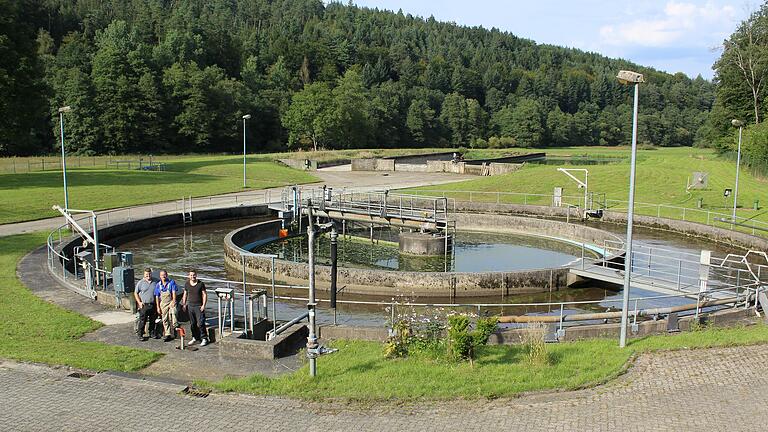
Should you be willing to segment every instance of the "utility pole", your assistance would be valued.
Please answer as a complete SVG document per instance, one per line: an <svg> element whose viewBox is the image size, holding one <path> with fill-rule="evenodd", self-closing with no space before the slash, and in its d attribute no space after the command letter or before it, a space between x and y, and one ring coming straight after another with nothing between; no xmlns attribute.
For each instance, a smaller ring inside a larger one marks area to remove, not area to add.
<svg viewBox="0 0 768 432"><path fill-rule="evenodd" d="M631 152L630 172L629 197L627 219L627 228L625 254L625 270L623 292L620 335L619 346L623 348L626 346L628 319L628 314L630 291L632 264L633 217L634 209L636 162L638 122L639 84L645 81L643 75L632 71L620 71L617 77L622 84L634 84L633 122Z"/></svg>
<svg viewBox="0 0 768 432"><path fill-rule="evenodd" d="M247 188L246 181L246 120L251 118L251 114L247 114L242 116L243 122L243 188Z"/></svg>
<svg viewBox="0 0 768 432"><path fill-rule="evenodd" d="M65 106L58 109L60 117L60 129L61 147L62 169L63 180L64 196L64 209L67 210L69 209L68 200L68 188L67 184L66 161L65 147L64 132L64 113L71 111L73 109L69 106Z"/></svg>

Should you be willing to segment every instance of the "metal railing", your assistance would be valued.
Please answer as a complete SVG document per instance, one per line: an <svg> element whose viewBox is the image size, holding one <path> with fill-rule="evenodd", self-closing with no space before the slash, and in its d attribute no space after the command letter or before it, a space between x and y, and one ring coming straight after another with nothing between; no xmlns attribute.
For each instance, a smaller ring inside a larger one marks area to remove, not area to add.
<svg viewBox="0 0 768 432"><path fill-rule="evenodd" d="M622 299L603 298L599 300L548 302L510 303L427 303L404 301L383 301L337 300L338 305L382 307L382 312L389 311L389 317L382 316L382 325L387 319L392 320L398 308L441 308L474 313L479 316L485 314L503 315L506 311L535 316L556 316L558 330L562 332L565 327L596 321L590 320L577 322L570 320L568 316L576 316L579 312L612 309L614 304L620 306ZM258 319L270 317L267 306L269 300L280 301L307 302L307 297L280 295L274 290L271 295L265 289L270 288L301 290L308 290L308 286L300 285L235 281L208 277L198 278L214 287L218 285L232 288L240 286L247 286L251 290L233 291L232 307L241 304L239 297L244 296L242 304L247 304L253 316L253 299L258 299L259 310ZM723 292L733 296L728 304L735 308L742 307L746 309L751 306L751 302L765 287L762 283L746 282L735 286L729 285L717 287L697 296L695 314L710 310L724 308L725 304L714 307L697 307L707 304L708 297L715 293ZM633 307L629 313L636 324L639 317L644 315L642 311L657 307L660 303L671 304L682 301L691 295L688 291L675 294L635 297L630 300ZM74 276L67 271L65 265L70 259L56 251L55 245L63 243L63 236L55 237L61 231L55 230L48 236L49 269L55 276L71 283ZM184 278L186 274L175 272L168 272L171 277ZM316 299L320 304L329 304L330 299ZM244 318L245 329L254 319ZM234 321L231 314L228 325L234 330ZM216 296L215 288L210 288L209 295ZM759 266L758 272L768 275L762 268L767 266ZM273 321L278 322L275 311L273 312ZM249 310L245 309L241 313L245 317ZM227 326L226 315L222 325ZM741 270L737 269L736 279ZM59 265L54 264L56 260L60 261ZM750 280L745 276L744 281ZM233 309L232 314L238 313Z"/></svg>
<svg viewBox="0 0 768 432"><path fill-rule="evenodd" d="M768 279L768 265L749 262L745 257L732 254L725 257L709 256L707 263L702 263L702 255L678 250L673 250L646 244L638 244L633 247L631 263L632 278L636 281L647 281L666 289L695 294L701 292L705 295L710 292L710 288L738 290L756 285L768 284L768 280L763 280L763 274ZM595 258L583 256L576 266L583 270L611 269L623 275L625 264L623 259L617 262L615 258L624 255L624 243L607 239L603 244L604 254Z"/></svg>
<svg viewBox="0 0 768 432"><path fill-rule="evenodd" d="M393 193L387 190L374 190L338 189L311 187L300 188L296 187L284 188L281 197L282 208L288 211L293 211L297 206L306 207L311 201L313 209L323 211L330 211L368 216L373 218L394 219L433 223L437 228L446 229L449 224L449 213L455 206L453 200L443 197L425 197L421 195Z"/></svg>
<svg viewBox="0 0 768 432"><path fill-rule="evenodd" d="M178 200L155 203L147 205L100 211L96 212L101 227L108 227L119 223L130 222L142 218L173 214L190 214L195 211L241 206L265 204L271 203L273 198L278 198L277 193L269 189L263 190L225 195L194 198L182 198Z"/></svg>
<svg viewBox="0 0 768 432"><path fill-rule="evenodd" d="M755 235L768 236L768 222L757 220L752 217L745 217L737 216L734 222L730 213L671 205L635 202L635 212L639 214L699 223L751 234ZM485 203L553 206L554 194L548 194L454 190L414 190L408 189L409 194L451 197L456 201L479 202ZM588 197L586 204L584 196L564 196L562 198L562 207L570 207L588 208L590 204ZM611 211L627 211L628 201L610 199L604 199L605 209Z"/></svg>

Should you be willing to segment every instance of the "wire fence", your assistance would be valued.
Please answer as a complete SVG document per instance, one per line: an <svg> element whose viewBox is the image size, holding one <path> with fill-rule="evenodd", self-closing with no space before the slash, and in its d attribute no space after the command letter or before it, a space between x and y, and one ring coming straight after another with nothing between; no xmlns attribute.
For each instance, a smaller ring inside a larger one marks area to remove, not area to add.
<svg viewBox="0 0 768 432"><path fill-rule="evenodd" d="M130 170L135 169L141 169L164 170L165 164L156 157L151 155L122 156L118 158L113 156L83 156L74 155L66 157L67 168L120 169ZM62 171L61 156L44 156L42 157L14 157L0 158L0 174L12 174L51 171Z"/></svg>
<svg viewBox="0 0 768 432"><path fill-rule="evenodd" d="M761 236L768 237L768 222L758 220L753 217L742 217L737 215L736 220L732 221L732 214L708 210L653 203L635 202L635 213L649 216L693 222ZM541 194L510 192L471 191L463 190L408 190L408 193L419 195L438 196L452 198L457 202L508 204L515 204L545 206L554 207L555 194ZM561 197L562 202L561 207L577 207L583 209L593 207L589 197L565 195ZM605 199L600 205L604 205L605 209L611 211L626 212L628 208L628 202L623 200Z"/></svg>

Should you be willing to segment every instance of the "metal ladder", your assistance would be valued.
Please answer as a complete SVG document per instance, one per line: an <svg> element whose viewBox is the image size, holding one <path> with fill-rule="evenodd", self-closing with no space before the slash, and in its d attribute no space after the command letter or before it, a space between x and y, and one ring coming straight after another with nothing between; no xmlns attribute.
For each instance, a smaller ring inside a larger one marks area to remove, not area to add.
<svg viewBox="0 0 768 432"><path fill-rule="evenodd" d="M182 196L182 214L184 226L185 225L192 222L192 198L190 195L187 200L187 198Z"/></svg>

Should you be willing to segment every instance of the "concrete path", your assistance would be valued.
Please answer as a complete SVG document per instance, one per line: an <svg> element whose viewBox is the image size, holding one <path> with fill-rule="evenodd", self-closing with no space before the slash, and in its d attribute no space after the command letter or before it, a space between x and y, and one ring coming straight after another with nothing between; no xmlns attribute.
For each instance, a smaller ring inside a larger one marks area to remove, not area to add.
<svg viewBox="0 0 768 432"><path fill-rule="evenodd" d="M285 357L278 360L260 360L236 358L221 355L219 345L215 343L207 346L182 351L177 349L178 341L167 342L151 339L140 343L134 332L134 315L126 311L117 311L64 288L46 269L46 247L41 247L22 258L17 269L18 278L37 296L47 301L101 322L106 326L84 336L83 340L137 348L141 348L165 354L162 358L143 370L141 374L169 379L178 379L190 382L197 380L219 380L229 376L243 377L257 373L269 376L274 376L290 372L299 368L302 360L296 355ZM188 334L192 334L188 322L182 324Z"/></svg>
<svg viewBox="0 0 768 432"><path fill-rule="evenodd" d="M528 396L515 399L362 405L342 403L308 403L283 398L212 394L205 398L183 395L183 384L167 381L140 380L113 374L101 374L88 379L67 377L71 370L0 362L0 425L8 431L127 431L168 429L179 430L350 431L626 431L761 431L768 408L764 402L764 394L768 384L768 346L745 347L661 353L641 357L627 375L608 385L589 390ZM147 413L156 413L159 407L167 407L172 420L151 420Z"/></svg>
<svg viewBox="0 0 768 432"><path fill-rule="evenodd" d="M323 180L315 185L325 184L335 188L354 188L360 190L396 189L447 183L470 179L477 177L442 173L375 172L343 171L326 171L322 170L312 173ZM274 200L278 200L283 187L269 189L246 191L218 195L211 197L202 197L193 199L193 209L199 209L219 205L235 205L235 196L239 203L246 202L252 204L264 203L266 194ZM99 218L99 224L105 223L106 213L110 213L108 221L109 224L165 213L180 212L180 196L178 201L174 201L130 207L130 212L125 208L97 212L105 215ZM0 236L4 236L39 231L49 231L55 229L63 223L63 218L58 217L19 223L0 225Z"/></svg>

